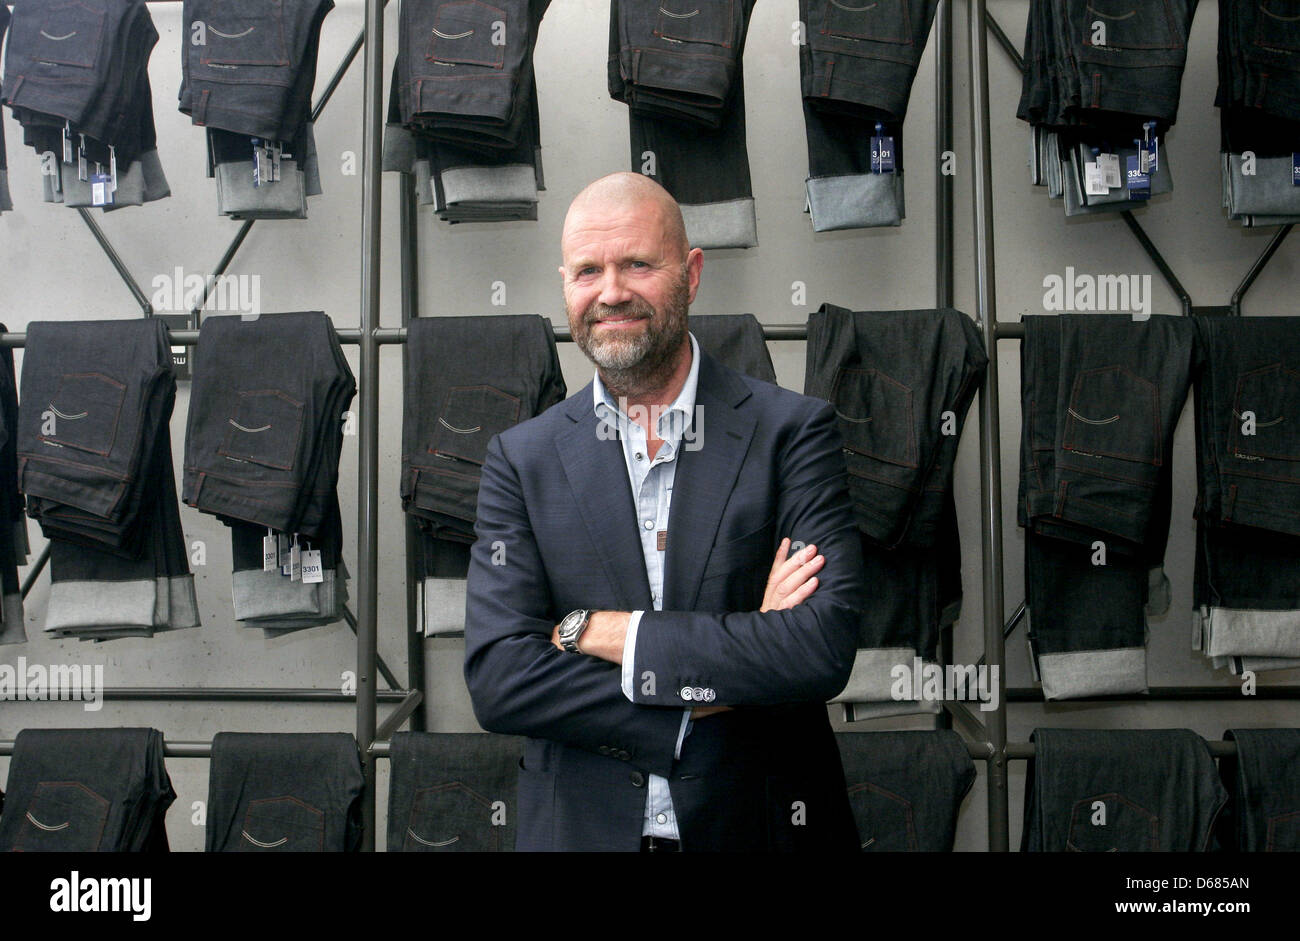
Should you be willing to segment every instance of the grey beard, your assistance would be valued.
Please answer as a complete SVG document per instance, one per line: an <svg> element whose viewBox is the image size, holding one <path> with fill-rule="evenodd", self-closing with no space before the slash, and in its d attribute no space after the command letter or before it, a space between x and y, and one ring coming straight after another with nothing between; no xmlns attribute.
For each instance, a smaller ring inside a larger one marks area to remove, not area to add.
<svg viewBox="0 0 1300 941"><path fill-rule="evenodd" d="M657 391L665 386L675 370L674 360L686 331L684 323L681 330L663 336L666 341L643 354L640 343L634 349L617 351L621 355L605 356L593 350L593 360L600 369L602 381L614 396L635 397ZM621 365L628 359L636 360L630 365Z"/></svg>

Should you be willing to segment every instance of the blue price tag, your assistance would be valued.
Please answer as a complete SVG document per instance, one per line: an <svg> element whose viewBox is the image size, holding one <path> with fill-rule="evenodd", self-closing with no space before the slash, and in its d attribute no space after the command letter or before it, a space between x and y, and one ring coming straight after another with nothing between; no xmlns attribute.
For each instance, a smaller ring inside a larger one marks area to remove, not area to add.
<svg viewBox="0 0 1300 941"><path fill-rule="evenodd" d="M1150 199L1150 178L1148 174L1142 171L1138 155L1133 155L1126 158L1127 167L1126 176L1130 199Z"/></svg>
<svg viewBox="0 0 1300 941"><path fill-rule="evenodd" d="M95 172L90 175L90 182L92 194L92 205L98 207L113 204L113 183L111 174L100 172Z"/></svg>
<svg viewBox="0 0 1300 941"><path fill-rule="evenodd" d="M1293 185L1300 186L1300 152L1293 153Z"/></svg>
<svg viewBox="0 0 1300 941"><path fill-rule="evenodd" d="M871 141L871 169L873 173L895 173L895 163L894 140L891 136L872 136Z"/></svg>

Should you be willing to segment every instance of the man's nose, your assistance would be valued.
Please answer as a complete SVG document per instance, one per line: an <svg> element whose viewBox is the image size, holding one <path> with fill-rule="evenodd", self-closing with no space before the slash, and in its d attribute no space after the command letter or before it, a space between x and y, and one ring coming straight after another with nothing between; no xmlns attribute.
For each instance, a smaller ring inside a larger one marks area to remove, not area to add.
<svg viewBox="0 0 1300 941"><path fill-rule="evenodd" d="M601 275L599 301L606 306L616 306L628 300L632 295L626 284L622 270L617 265L610 265L605 268Z"/></svg>

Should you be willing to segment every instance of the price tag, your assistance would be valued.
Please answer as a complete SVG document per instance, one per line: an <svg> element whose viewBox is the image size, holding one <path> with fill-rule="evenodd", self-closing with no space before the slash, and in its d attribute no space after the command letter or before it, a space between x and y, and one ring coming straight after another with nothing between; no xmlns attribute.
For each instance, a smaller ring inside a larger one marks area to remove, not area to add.
<svg viewBox="0 0 1300 941"><path fill-rule="evenodd" d="M302 562L302 551L295 534L290 550L290 577L291 581L299 581L301 578Z"/></svg>
<svg viewBox="0 0 1300 941"><path fill-rule="evenodd" d="M282 575L289 576L291 571L290 566L290 541L288 535L282 533L277 535L277 557Z"/></svg>
<svg viewBox="0 0 1300 941"><path fill-rule="evenodd" d="M1104 172L1100 164L1096 162L1086 162L1085 167L1085 191L1087 195L1106 195L1108 191Z"/></svg>
<svg viewBox="0 0 1300 941"><path fill-rule="evenodd" d="M309 549L301 552L301 579L304 584L314 584L323 583L323 568L321 558L321 549Z"/></svg>
<svg viewBox="0 0 1300 941"><path fill-rule="evenodd" d="M1150 198L1150 179L1147 173L1142 171L1138 155L1127 157L1127 181L1130 199L1139 200Z"/></svg>
<svg viewBox="0 0 1300 941"><path fill-rule="evenodd" d="M1300 153L1293 153L1293 185L1300 186Z"/></svg>
<svg viewBox="0 0 1300 941"><path fill-rule="evenodd" d="M276 537L272 531L268 528L268 533L263 539L263 571L275 571L278 566L278 547Z"/></svg>
<svg viewBox="0 0 1300 941"><path fill-rule="evenodd" d="M92 205L98 207L112 204L113 200L112 176L107 173L96 171L90 175Z"/></svg>
<svg viewBox="0 0 1300 941"><path fill-rule="evenodd" d="M872 136L871 141L871 172L876 173L895 173L895 157L894 140L892 136Z"/></svg>
<svg viewBox="0 0 1300 941"><path fill-rule="evenodd" d="M1098 159L1105 177L1105 183L1108 189L1117 189L1123 186L1123 179L1119 156L1117 153L1102 153Z"/></svg>

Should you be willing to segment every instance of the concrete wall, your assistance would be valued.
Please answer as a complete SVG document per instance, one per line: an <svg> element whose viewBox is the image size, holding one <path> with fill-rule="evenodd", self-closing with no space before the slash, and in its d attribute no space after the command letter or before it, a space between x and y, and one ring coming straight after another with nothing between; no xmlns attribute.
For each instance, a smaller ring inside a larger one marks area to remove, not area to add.
<svg viewBox="0 0 1300 941"><path fill-rule="evenodd" d="M854 308L925 307L934 303L933 47L922 62L906 127L908 220L898 229L814 234L802 209L806 162L793 31L797 0L762 0L755 9L746 56L748 140L761 244L755 249L708 252L695 312L753 312L766 323L800 323L823 300ZM628 166L626 112L605 90L608 4L591 0L556 0L543 23L536 56L547 188L537 222L449 227L422 209L419 225L422 314L541 313L563 323L557 238L569 199L593 177ZM216 519L182 508L186 536L207 545L207 564L195 569L204 626L199 630L92 646L40 637L49 579L40 580L27 601L29 644L0 650L0 663L102 663L108 686L339 686L341 673L354 668L355 638L343 623L272 642L239 627L230 614L229 537ZM316 128L326 193L311 201L309 221L256 224L230 271L259 276L263 311L325 309L339 327L357 327L360 278L362 91L360 59L341 84ZM1052 273L1156 274L1121 220L1066 220L1060 206L1027 182L1027 126L1015 119L1020 77L996 45L990 49L998 314L1004 321L1043 311L1043 278ZM1223 303L1271 235L1228 222L1219 206L1218 119L1214 107L1216 3L1202 3L1192 35L1179 124L1164 145L1177 190L1140 213L1140 219L1199 305ZM39 166L8 112L4 114L15 211L0 218L0 319L14 331L37 319L125 318L140 312L74 212L40 202ZM150 5L161 39L150 63L160 150L174 196L157 204L96 217L146 291L158 275L206 273L215 265L238 224L216 216L214 184L204 176L204 134L173 108L180 78L180 3ZM174 740L204 740L221 730L354 730L354 710L344 705L111 703L96 713L68 703L4 704L0 709L0 740L25 727L152 725ZM1247 701L1202 704L1010 705L1009 738L1022 742L1035 726L1191 728L1212 739L1234 725L1296 725L1300 706ZM1174 506L1167 564L1175 597L1170 613L1151 624L1150 682L1154 686L1221 682L1189 648L1194 488L1191 421L1184 415L1176 440ZM379 650L400 677L405 672L403 521L397 494L401 404L399 347L381 349ZM977 421L971 419L963 441L955 481L964 549L965 614L956 628L957 662L978 660L982 642ZM973 312L974 290L965 3L955 4L956 306ZM1019 422L1017 345L999 346L1007 610L1023 598L1022 539L1014 517ZM431 730L476 729L461 673L462 643L447 639L426 642ZM173 758L168 764L179 796L168 823L175 849L202 849L202 828L191 823L194 802L206 799L207 762ZM1280 252L1248 298L1247 315L1292 314L1300 248L1294 240ZM397 179L388 175L383 185L383 326L400 323ZM362 0L339 0L323 31L319 91L363 25ZM982 762L981 776L963 809L957 847L976 851L987 845ZM344 444L340 493L348 546L355 547L357 446L351 437ZM789 389L803 388L803 343L772 343L778 378ZM990 10L1018 45L1023 39L1027 0L991 0ZM1025 645L1019 631L1008 643L1007 685L1030 685ZM592 369L571 344L560 345L570 392L588 383ZM1019 844L1023 764L1012 762L1012 846ZM173 451L181 455L188 388L181 388L173 424ZM1155 314L1178 312L1176 301L1155 274ZM391 4L385 38L386 70L396 50L397 4ZM506 306L491 304L495 282L505 284ZM348 153L357 156L358 175L344 175ZM379 762L381 822L387 768ZM806 298L792 304L794 283L806 284ZM927 727L902 720L880 728ZM1265 682L1296 682L1294 672Z"/></svg>

